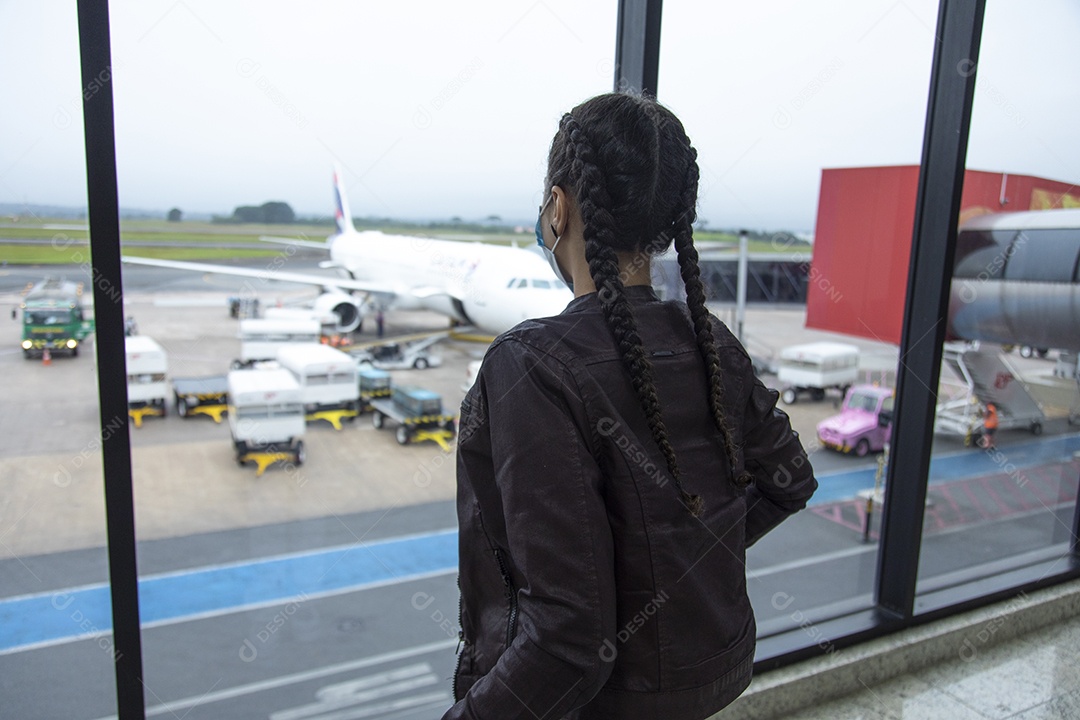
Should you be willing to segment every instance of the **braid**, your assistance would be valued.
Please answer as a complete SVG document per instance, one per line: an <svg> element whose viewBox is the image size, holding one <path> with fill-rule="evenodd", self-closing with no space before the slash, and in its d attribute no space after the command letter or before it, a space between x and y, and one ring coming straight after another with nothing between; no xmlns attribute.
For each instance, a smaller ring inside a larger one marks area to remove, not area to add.
<svg viewBox="0 0 1080 720"><path fill-rule="evenodd" d="M632 385L645 415L653 438L665 458L668 470L673 479L681 500L694 517L700 516L704 507L700 496L690 494L683 488L676 458L662 416L653 378L652 366L645 353L630 306L625 297L614 246L616 242L615 219L611 211L611 200L603 174L595 161L592 144L574 118L567 114L560 125L568 134L567 153L570 159L568 178L577 195L584 226L585 254L605 318L616 340L623 362L629 373Z"/></svg>
<svg viewBox="0 0 1080 720"><path fill-rule="evenodd" d="M710 315L705 305L705 295L698 262L698 254L693 244L693 223L696 218L696 202L699 174L696 158L696 150L687 144L688 165L683 195L683 211L674 222L675 233L674 242L697 343L705 365L709 386L709 399L714 422L722 436L726 453L728 457L733 481L737 487L746 487L752 479L747 471L737 472L737 448L734 441L733 433L723 409L724 394L719 357L715 346Z"/></svg>

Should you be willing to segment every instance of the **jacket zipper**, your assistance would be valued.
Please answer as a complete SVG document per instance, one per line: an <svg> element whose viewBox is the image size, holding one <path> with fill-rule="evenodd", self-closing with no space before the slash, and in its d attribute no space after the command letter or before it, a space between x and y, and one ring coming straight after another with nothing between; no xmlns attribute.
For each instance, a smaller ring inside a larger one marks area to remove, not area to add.
<svg viewBox="0 0 1080 720"><path fill-rule="evenodd" d="M494 552L502 577L504 583L506 596L509 602L509 610L506 639L506 647L509 648L514 637L515 631L517 611L517 601L516 592L510 575L507 569L500 549L496 547Z"/></svg>
<svg viewBox="0 0 1080 720"><path fill-rule="evenodd" d="M460 580L460 575L457 576L457 584L459 593L458 614L459 629L458 634L459 643L456 652L457 656L456 659L454 672L452 678L452 696L455 703L459 700L457 688L458 682L458 676L460 672L463 656L464 646L467 647L469 643L464 639L463 624L463 600L461 595Z"/></svg>
<svg viewBox="0 0 1080 720"><path fill-rule="evenodd" d="M493 550L504 584L505 594L509 604L509 611L506 636L506 646L508 649L513 640L515 633L517 613L517 597L510 574L507 569L501 550L496 546ZM454 673L452 679L452 695L456 703L459 699L457 688L459 674L463 657L464 650L470 644L464 636L462 620L462 598L460 588L460 574L457 580L459 592L459 642Z"/></svg>
<svg viewBox="0 0 1080 720"><path fill-rule="evenodd" d="M505 596L509 604L506 640L506 649L511 645L515 633L517 612L517 598L511 575L504 560L502 551L491 539L484 527L482 515L477 507L477 512L481 528L495 557L504 585Z"/></svg>

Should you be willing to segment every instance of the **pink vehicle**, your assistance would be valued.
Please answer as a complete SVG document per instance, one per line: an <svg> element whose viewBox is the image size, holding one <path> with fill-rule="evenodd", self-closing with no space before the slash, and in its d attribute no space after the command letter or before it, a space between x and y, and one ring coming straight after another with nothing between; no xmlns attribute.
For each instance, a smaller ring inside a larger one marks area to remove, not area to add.
<svg viewBox="0 0 1080 720"><path fill-rule="evenodd" d="M823 445L841 452L852 453L860 457L882 450L890 438L894 400L894 389L870 385L858 385L849 389L845 397L841 413L823 420L817 427L818 438Z"/></svg>

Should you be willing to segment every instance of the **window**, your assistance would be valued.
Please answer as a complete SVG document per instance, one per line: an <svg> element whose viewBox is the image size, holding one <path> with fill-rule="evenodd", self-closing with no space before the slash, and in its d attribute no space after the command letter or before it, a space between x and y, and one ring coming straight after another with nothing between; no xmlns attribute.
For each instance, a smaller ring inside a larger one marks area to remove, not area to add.
<svg viewBox="0 0 1080 720"><path fill-rule="evenodd" d="M845 257L828 267L817 255L828 246L819 208L824 168L918 163L924 125L936 3L907 3L903 12L889 12L889 3L830 2L830 16L842 22L820 23L821 7L791 2L741 7L664 5L659 86L661 99L679 116L696 148L701 172L696 243L736 243L740 228L768 227L752 249L801 266L810 290L821 292L804 307L754 303L747 311L744 340L752 356L791 372L790 385L807 386L779 403L799 432L821 485L807 510L787 521L747 552L748 588L759 623L759 661L786 648L816 645L821 621L873 607L881 507L867 514L867 500L882 483L878 465L889 433L870 417L837 419L846 386L893 386L899 366L896 346L869 333L854 317L848 318L848 333L823 336L805 331L815 325L809 309L843 312L857 295L890 273L891 251ZM820 340L856 344L859 354L782 358L784 348ZM899 294L881 298L878 311L902 315L903 287ZM715 314L735 330L734 302L711 303ZM783 297L771 281L763 292L751 272L748 297ZM854 391L852 402L865 411L876 411L879 396ZM765 384L782 392L789 384L772 374L763 374ZM875 92L875 107L867 107L866 92L887 87L889 92ZM819 423L832 422L832 431L819 436ZM787 49L777 53L762 52L763 44ZM697 48L717 48L704 61ZM735 262L728 265L734 299ZM814 232L814 246L798 238ZM704 72L711 78L706 87L698 81Z"/></svg>
<svg viewBox="0 0 1080 720"><path fill-rule="evenodd" d="M979 594L997 578L1029 575L1036 578L1067 568L1080 469L1080 436L1070 421L1080 409L1076 356L1063 349L1075 343L1076 327L1073 275L1080 249L1080 219L1066 209L1077 203L1076 167L1045 165L1039 170L1020 159L1067 142L1073 133L1059 106L1059 92L1048 86L1034 87L1026 80L1040 68L1067 61L1068 52L1042 33L1058 34L1068 12L1060 8L1041 31L1027 27L1019 8L988 4L983 37L997 39L981 54L972 115L970 144L952 294L950 340L944 347L918 582L919 609L928 611ZM1014 172L984 181L985 169L1001 167L990 159L1003 147L1008 149Z"/></svg>
<svg viewBox="0 0 1080 720"><path fill-rule="evenodd" d="M439 451L411 457L400 474L379 464L374 433L309 433L277 469L238 466L224 427L171 417L133 437L139 532L145 685L122 681L121 691L145 693L151 714L200 712L211 718L296 714L357 699L364 688L393 676L417 691L389 693L363 708L434 716L449 702L446 684L456 646L452 463ZM460 176L502 177L491 163L501 155L534 170L562 110L610 86L613 52L592 39L611 36L616 7L593 8L551 1L520 11L499 5L480 8L461 26L461 9L431 6L422 25L397 6L313 8L279 17L195 2L113 8L113 59L126 78L116 88L121 191L132 198L162 175L184 189L184 178L224 174L275 147L275 162L298 168L360 134L378 162L348 158L354 205L389 215L417 194L418 167L443 189L438 198L456 209L478 193ZM797 3L741 10L667 6L660 95L682 117L701 154L703 228L758 227L760 218L794 230L812 214L821 168L918 162L934 23L932 1L911 3L839 3L826 10ZM0 647L6 709L20 716L104 717L116 711L112 682L117 657L110 640L98 447L129 421L122 412L91 431L36 434L0 458L55 479L12 494L17 521L0 524L0 603L26 622L8 629L37 631L31 642ZM971 490L974 504L1009 493L998 510L1038 499L1027 515L1014 511L938 530L934 515L966 493L947 465L961 450L936 444L929 478L911 477L892 500L908 500L929 481L917 613L1070 572L1064 549L1078 471L1059 397L1056 415L1036 434L1003 420L997 434L1003 458L971 447L961 452L988 467L992 484ZM759 617L759 663L815 647L828 653L833 638L858 631L880 632L871 608L899 563L884 543L878 577L878 513L860 527L857 508L874 498L876 467L815 444L813 417L796 419L823 482L814 506L760 543L748 556L749 589ZM1041 155L1029 141L1049 136L1064 180L1078 167L1065 114L1028 92L1070 45L1069 22L1040 22L1034 39L1023 35L1022 8L994 7L988 12L969 158L972 167L1007 166ZM909 254L892 243L879 252L848 255L859 278L820 273L828 248L815 245L805 281L841 314L851 308L855 287L877 305L861 317L859 383L888 383L901 371L894 342L869 336L898 293L885 281ZM75 18L33 15L0 27L48 26L44 37L10 32L0 50L11 68L12 97L39 97L45 87L26 57L64 57L73 76ZM185 376L217 375L237 351L235 328L196 304L181 313L199 332L165 339ZM40 385L15 383L0 422L6 438L47 423L58 408L91 416L97 395L83 381L51 384L57 401L44 403ZM350 93L318 93L312 80L328 66L350 76L380 108L373 131L358 134ZM1077 356L1053 351L1045 359L992 356L1007 387L1053 365L1051 376L1073 381ZM40 145L81 159L77 101L58 96L45 103L60 108ZM767 315L752 307L746 325L756 343L781 347L802 324L802 311ZM357 56L324 39L329 27L376 27ZM507 114L477 125L473 99L500 96ZM271 51L285 34L312 52L281 65ZM1011 448L1026 431L1023 444L1041 457L1038 478L1017 463ZM201 142L216 133L251 155L219 157ZM439 49L439 63L400 50L400 28L408 28L412 47ZM904 363L952 350L910 342ZM538 176L487 195L541 193ZM159 319L181 311L146 302L135 309ZM1021 326L1053 335L1048 315ZM764 101L739 104L755 87L768 90ZM43 369L16 359L11 376ZM1030 82L1021 85L999 69L1012 65ZM376 73L363 57L395 58ZM880 103L866 103L866 90L888 88ZM1014 125L1011 142L1000 142L1001 119ZM945 32L940 45L961 50L957 34ZM911 519L887 505L893 528ZM1056 246L1046 253L1065 266L1070 255ZM903 444L893 449L891 462L916 452ZM957 78L953 65L939 68L938 81ZM530 38L550 38L542 59ZM284 402L280 415L300 415L301 407ZM213 127L205 122L207 98L214 100ZM1068 192L1030 196L1060 203ZM1020 264L987 273L996 282ZM151 169L136 163L142 141ZM989 148L1014 148L1014 156L995 156ZM390 486L396 505L374 491ZM479 144L502 149L477 157ZM781 180L801 190L787 198ZM910 609L889 607L908 623ZM521 114L522 106L558 109ZM968 328L991 327L978 315ZM553 66L563 82L548 85ZM705 62L691 50L710 48Z"/></svg>
<svg viewBox="0 0 1080 720"><path fill-rule="evenodd" d="M4 379L4 399L0 409L0 433L6 439L0 449L0 507L0 714L9 717L101 717L117 713L114 675L118 653L112 631L102 443L130 423L126 412L102 420L97 385L96 338L89 338L77 354L53 350L49 366L38 351L25 358L18 350L24 323L27 340L60 342L69 337L71 314L65 299L62 309L35 308L12 316L0 359L0 372ZM86 188L80 103L79 41L75 5L0 8L0 63L9 70L3 92L22 99L18 110L6 111L0 122L4 134L21 140L0 144L0 195L5 223L14 226L8 237L44 237L51 266L20 265L21 250L4 245L4 275L0 280L5 312L17 308L26 286L63 273L72 282L85 276L79 265L88 259L83 220L45 216L36 202L75 207L86 203ZM49 167L47 188L34 175L43 166ZM47 159L26 151L30 148L46 149ZM41 230L51 224L64 225L65 229ZM123 357L122 344L112 357Z"/></svg>
<svg viewBox="0 0 1080 720"><path fill-rule="evenodd" d="M474 1L463 6L341 3L298 10L234 8L199 0L171 9L168 3L111 8L117 130L120 194L133 202L152 186L168 196L153 207L185 202L228 214L235 205L285 199L298 211L329 215L335 207L328 183L333 161L339 164L352 215L417 219L441 218L531 215L543 188L541 163L562 112L584 97L610 89L614 4L585 7L562 0L532 6ZM283 458L264 468L238 464L227 424L168 416L154 430L173 429L175 444L150 440L134 454L134 483L156 488L137 509L138 538L158 551L142 555L144 666L148 707L229 717L307 714L308 707L380 717L393 705L404 720L435 717L448 703L456 643L457 600L451 536L456 520L453 458L432 441L398 445L396 419L377 432L370 412L338 431L321 422L304 427L299 405L249 410L256 425L239 429L271 440ZM256 278L211 277L206 306L138 307L140 328L155 327L182 376L221 374L240 353L236 321L226 317L228 296L259 297L263 307L311 295L311 290L262 281L260 277L305 268L299 258L280 254L243 261ZM437 384L445 409L461 405L460 377L409 370L394 379ZM439 263L422 239L394 250L402 264L420 265L413 256ZM228 694L313 671L327 674L254 694ZM278 440L277 429L300 419L303 451ZM267 234L325 237L328 229L296 225ZM416 329L446 330L445 317L418 312ZM228 191L200 193L210 176L228 177ZM286 336L281 325L260 343L319 340ZM440 410L439 400L425 397L414 403L418 415ZM283 35L306 52L281 60ZM387 312L387 326L398 332L412 323ZM362 29L363 42L348 42L349 28ZM536 54L534 38L546 36L545 53ZM450 268L440 267L460 280L466 268ZM374 338L369 317L361 340ZM310 178L300 185L287 179L297 173ZM518 277L511 287L529 288L529 280ZM478 123L478 107L492 107ZM550 83L553 70L567 82Z"/></svg>

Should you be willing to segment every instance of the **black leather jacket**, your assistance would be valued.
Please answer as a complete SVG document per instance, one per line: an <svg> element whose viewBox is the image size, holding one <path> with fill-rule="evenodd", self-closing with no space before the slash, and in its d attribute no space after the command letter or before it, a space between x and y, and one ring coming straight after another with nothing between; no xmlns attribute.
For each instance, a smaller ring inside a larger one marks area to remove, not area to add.
<svg viewBox="0 0 1080 720"><path fill-rule="evenodd" d="M736 461L756 478L746 490L734 486L721 439L708 408L706 375L684 303L659 301L647 285L626 288L646 351L650 354L663 415L687 491L704 497L703 517L693 518L681 503L648 426L594 293L574 299L560 316L524 322L493 342L462 405L458 446L458 498L462 643L454 679L455 704L443 719L661 718L671 720L706 718L738 696L751 680L756 625L746 592L744 549L808 502L818 483L787 415L775 407L778 396L755 379L747 353L720 320L712 319L724 380L726 413L742 451Z"/></svg>

